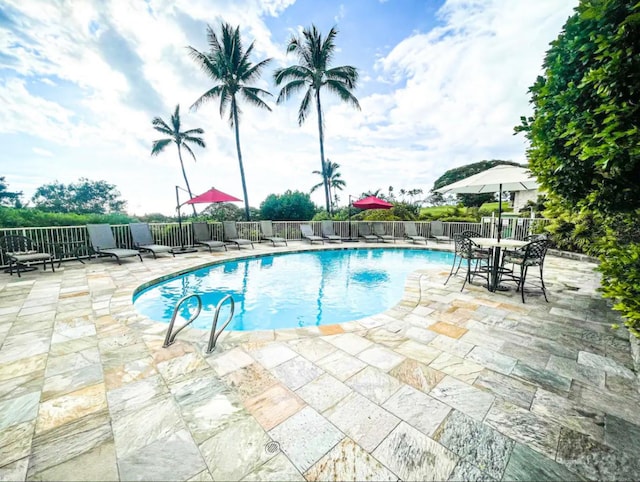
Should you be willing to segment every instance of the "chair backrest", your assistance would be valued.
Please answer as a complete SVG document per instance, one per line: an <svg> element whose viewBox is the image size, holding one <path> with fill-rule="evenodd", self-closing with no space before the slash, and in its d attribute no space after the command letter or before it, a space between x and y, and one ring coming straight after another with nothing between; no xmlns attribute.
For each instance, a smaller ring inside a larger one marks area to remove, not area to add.
<svg viewBox="0 0 640 482"><path fill-rule="evenodd" d="M301 232L304 238L305 237L314 236L313 230L309 224L301 224L300 227Z"/></svg>
<svg viewBox="0 0 640 482"><path fill-rule="evenodd" d="M130 223L129 226L131 233L133 242L135 246L142 246L155 244L148 224L149 223Z"/></svg>
<svg viewBox="0 0 640 482"><path fill-rule="evenodd" d="M333 225L333 221L329 220L324 220L322 221L321 222L321 227L322 235L325 236L336 236Z"/></svg>
<svg viewBox="0 0 640 482"><path fill-rule="evenodd" d="M359 234L363 236L367 236L371 235L371 230L368 222L360 222L358 225L358 230Z"/></svg>
<svg viewBox="0 0 640 482"><path fill-rule="evenodd" d="M112 249L117 248L117 244L113 235L111 228L109 224L87 224L87 230L92 248L96 251L107 249Z"/></svg>
<svg viewBox="0 0 640 482"><path fill-rule="evenodd" d="M404 223L404 231L407 236L418 236L417 229L415 223L411 221L408 221Z"/></svg>
<svg viewBox="0 0 640 482"><path fill-rule="evenodd" d="M530 242L521 248L524 252L524 260L525 264L542 264L546 255L549 243L548 239L538 239Z"/></svg>
<svg viewBox="0 0 640 482"><path fill-rule="evenodd" d="M266 237L273 237L274 235L273 233L272 222L268 220L264 220L260 221L260 228L263 236Z"/></svg>
<svg viewBox="0 0 640 482"><path fill-rule="evenodd" d="M223 223L224 237L226 239L238 239L239 237L238 235L235 221L224 221Z"/></svg>
<svg viewBox="0 0 640 482"><path fill-rule="evenodd" d="M437 220L435 221L431 221L430 224L430 229L431 235L436 236L443 236L444 234L444 226L442 222Z"/></svg>
<svg viewBox="0 0 640 482"><path fill-rule="evenodd" d="M30 238L19 235L7 235L0 238L0 251L7 253L30 253L37 252L38 248L35 242Z"/></svg>
<svg viewBox="0 0 640 482"><path fill-rule="evenodd" d="M378 222L374 222L373 225L373 233L379 236L383 236L386 235L386 232L383 224Z"/></svg>
<svg viewBox="0 0 640 482"><path fill-rule="evenodd" d="M480 237L480 233L476 231L470 230L465 230L460 233L461 235L468 237Z"/></svg>
<svg viewBox="0 0 640 482"><path fill-rule="evenodd" d="M209 231L208 223L204 222L193 222L192 225L194 237L195 241L211 241L212 237Z"/></svg>

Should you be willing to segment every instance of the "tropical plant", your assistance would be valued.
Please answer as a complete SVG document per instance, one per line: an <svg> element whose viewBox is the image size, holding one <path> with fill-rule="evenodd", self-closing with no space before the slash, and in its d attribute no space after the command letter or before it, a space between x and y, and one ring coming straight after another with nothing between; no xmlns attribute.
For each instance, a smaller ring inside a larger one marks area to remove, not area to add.
<svg viewBox="0 0 640 482"><path fill-rule="evenodd" d="M22 196L22 192L12 192L7 190L8 186L3 175L0 179L0 205L7 206L17 207L21 207L20 197Z"/></svg>
<svg viewBox="0 0 640 482"><path fill-rule="evenodd" d="M334 196L331 191L333 189L341 191L346 186L346 182L341 178L341 174L338 170L340 165L327 159L325 166L325 173L317 170L312 171L313 174L321 175L323 181L313 186L310 191L312 193L316 190L324 185L325 176L329 185L329 195L333 202ZM333 214L333 203L332 201L330 213Z"/></svg>
<svg viewBox="0 0 640 482"><path fill-rule="evenodd" d="M295 220L306 221L313 218L316 211L316 207L310 198L309 194L296 191L287 190L286 192L280 195L272 194L266 197L260 207L261 215L263 219L291 221Z"/></svg>
<svg viewBox="0 0 640 482"><path fill-rule="evenodd" d="M323 121L320 92L323 87L335 94L343 101L348 103L360 110L359 102L352 92L356 87L358 73L356 68L348 65L330 68L330 64L335 53L336 47L334 41L338 31L334 26L324 39L318 29L314 25L303 30L301 37L291 37L287 47L287 53L293 53L297 55L300 64L278 69L274 74L276 85L285 84L280 91L277 100L278 105L286 100L293 94L306 90L298 111L298 124L302 125L310 113L312 103L315 99L318 121L321 166L326 204L326 210L330 212L330 201L329 180L327 174L327 165L325 161Z"/></svg>
<svg viewBox="0 0 640 482"><path fill-rule="evenodd" d="M114 185L110 184L103 180L99 181L94 181L81 177L77 183L64 184L57 181L39 186L32 197L31 201L36 209L44 212L90 214L98 214L119 213L123 212L127 202L120 198L121 194Z"/></svg>
<svg viewBox="0 0 640 482"><path fill-rule="evenodd" d="M242 44L239 27L233 28L229 23L222 23L220 37L207 25L207 36L209 47L209 53L201 52L192 47L188 47L191 56L211 80L215 82L214 86L198 98L192 106L196 110L205 102L220 98L219 110L222 117L229 106L229 119L230 125L235 131L236 148L244 197L246 221L250 221L250 211L239 134L239 121L240 109L238 105L239 96L252 105L272 111L260 96L272 95L265 90L250 86L250 83L258 80L264 68L272 60L268 58L254 64L249 59L254 47L253 41L245 51Z"/></svg>
<svg viewBox="0 0 640 482"><path fill-rule="evenodd" d="M202 128L190 129L185 131L181 131L181 120L179 110L179 103L171 117L170 127L161 117L153 117L152 124L154 129L170 137L153 141L151 156L157 156L172 142L176 143L181 169L190 198L194 198L189 184L181 153L183 147L193 158L196 162L196 158L189 144L193 143L203 148L207 146L204 141L200 136L205 133ZM191 205L195 216L196 210L195 205Z"/></svg>

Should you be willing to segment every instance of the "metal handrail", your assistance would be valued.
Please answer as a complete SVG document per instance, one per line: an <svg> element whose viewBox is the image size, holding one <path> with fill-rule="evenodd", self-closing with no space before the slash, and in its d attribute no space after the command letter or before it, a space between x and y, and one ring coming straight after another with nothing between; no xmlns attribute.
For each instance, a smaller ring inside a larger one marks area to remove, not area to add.
<svg viewBox="0 0 640 482"><path fill-rule="evenodd" d="M164 349L174 343L176 338L177 334L190 324L197 318L201 311L202 307L202 302L200 296L196 294L188 295L180 299L175 308L168 328L163 347ZM183 325L174 332L176 333L172 333L173 327L175 323L176 318L181 305L188 300L195 297L197 301L197 306L196 313Z"/></svg>
<svg viewBox="0 0 640 482"><path fill-rule="evenodd" d="M215 312L211 329L210 336L206 353L211 353L215 347L218 338L231 321L234 314L235 308L235 303L231 295L227 295L217 304ZM231 304L231 308L229 316L227 320L220 330L216 332L217 325L220 311L223 305L228 299Z"/></svg>

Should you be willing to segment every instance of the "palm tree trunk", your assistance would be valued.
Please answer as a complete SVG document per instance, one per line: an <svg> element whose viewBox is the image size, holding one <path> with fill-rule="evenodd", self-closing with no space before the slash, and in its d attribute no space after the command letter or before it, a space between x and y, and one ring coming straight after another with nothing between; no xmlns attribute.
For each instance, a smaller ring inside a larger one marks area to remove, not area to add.
<svg viewBox="0 0 640 482"><path fill-rule="evenodd" d="M181 153L181 149L180 144L177 144L179 157L180 162L183 175L189 196L190 200L193 197L187 177L182 158ZM195 204L192 204L192 205L194 216L197 216L196 207L195 209Z"/></svg>
<svg viewBox="0 0 640 482"><path fill-rule="evenodd" d="M320 98L320 93L319 88L316 92L316 102L318 118L319 136L320 146L320 150L322 169L322 174L325 193L326 203L326 211L330 213L330 203L328 182L326 174L326 168L325 164L323 136L322 117Z"/></svg>
<svg viewBox="0 0 640 482"><path fill-rule="evenodd" d="M233 117L235 130L236 145L239 165L244 198L245 206L245 215L246 221L250 221L250 214L247 190L244 170L240 145L239 134L238 116L235 95L232 99L231 108L233 113Z"/></svg>

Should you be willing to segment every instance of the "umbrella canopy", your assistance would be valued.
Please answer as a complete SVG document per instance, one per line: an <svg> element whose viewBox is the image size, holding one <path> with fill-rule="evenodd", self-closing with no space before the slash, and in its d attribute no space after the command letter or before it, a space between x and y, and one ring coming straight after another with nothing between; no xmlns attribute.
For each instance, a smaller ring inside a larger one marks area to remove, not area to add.
<svg viewBox="0 0 640 482"><path fill-rule="evenodd" d="M538 184L536 180L528 169L517 166L507 165L499 165L481 172L456 182L440 188L434 191L441 193L458 193L477 194L484 193L499 192L499 202L498 225L497 239L500 241L502 228L502 191L520 191L538 189Z"/></svg>
<svg viewBox="0 0 640 482"><path fill-rule="evenodd" d="M213 203L228 202L241 201L241 199L236 198L230 195L216 189L212 187L211 189L202 194L191 199L186 202L186 204L207 203Z"/></svg>
<svg viewBox="0 0 640 482"><path fill-rule="evenodd" d="M389 209L394 206L390 203L380 199L374 196L370 196L353 203L354 207L365 210L376 209Z"/></svg>

